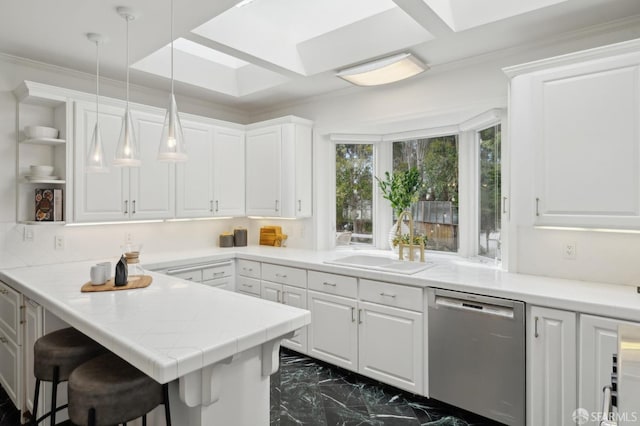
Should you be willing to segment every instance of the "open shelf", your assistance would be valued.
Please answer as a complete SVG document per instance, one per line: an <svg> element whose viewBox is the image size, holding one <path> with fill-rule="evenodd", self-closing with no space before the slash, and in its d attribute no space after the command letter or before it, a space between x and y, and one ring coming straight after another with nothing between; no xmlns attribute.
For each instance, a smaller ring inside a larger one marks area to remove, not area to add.
<svg viewBox="0 0 640 426"><path fill-rule="evenodd" d="M65 225L67 221L19 221L18 223L26 225Z"/></svg>
<svg viewBox="0 0 640 426"><path fill-rule="evenodd" d="M63 145L66 143L65 139L40 138L34 138L32 139L26 139L21 141L22 144L39 145L50 145L52 146Z"/></svg>
<svg viewBox="0 0 640 426"><path fill-rule="evenodd" d="M65 184L67 180L57 179L32 179L24 178L23 183L36 184Z"/></svg>

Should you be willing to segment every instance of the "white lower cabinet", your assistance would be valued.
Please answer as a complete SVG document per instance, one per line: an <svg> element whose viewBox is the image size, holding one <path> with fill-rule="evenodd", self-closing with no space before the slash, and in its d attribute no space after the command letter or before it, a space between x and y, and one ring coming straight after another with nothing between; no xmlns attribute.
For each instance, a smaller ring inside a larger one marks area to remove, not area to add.
<svg viewBox="0 0 640 426"><path fill-rule="evenodd" d="M358 336L359 344L358 373L415 393L423 393L423 315L419 313L365 302L359 302L358 311Z"/></svg>
<svg viewBox="0 0 640 426"><path fill-rule="evenodd" d="M309 342L308 351L309 355L353 371L357 371L358 351L358 326L356 320L357 301L354 299L308 290L308 307L311 312L311 322L309 326Z"/></svg>
<svg viewBox="0 0 640 426"><path fill-rule="evenodd" d="M22 370L22 356L21 347L11 340L5 337L0 334L0 383L16 406L22 405L22 398L21 381L19 375Z"/></svg>
<svg viewBox="0 0 640 426"><path fill-rule="evenodd" d="M307 309L307 293L306 289L265 281L261 281L261 297L264 299L303 309ZM307 354L307 326L295 331L294 336L290 339L284 339L281 346L303 353Z"/></svg>
<svg viewBox="0 0 640 426"><path fill-rule="evenodd" d="M576 334L576 313L553 309L528 306L527 328L527 425L532 426L571 426L575 425L572 415L577 406L576 349L577 345Z"/></svg>
<svg viewBox="0 0 640 426"><path fill-rule="evenodd" d="M603 387L611 384L612 365L612 357L618 350L618 326L625 324L638 324L629 322L607 318L581 314L579 321L580 350L579 355L579 369L578 406L585 409L590 413L595 413L602 410L603 398ZM590 418L584 425L595 425L599 426L599 422Z"/></svg>

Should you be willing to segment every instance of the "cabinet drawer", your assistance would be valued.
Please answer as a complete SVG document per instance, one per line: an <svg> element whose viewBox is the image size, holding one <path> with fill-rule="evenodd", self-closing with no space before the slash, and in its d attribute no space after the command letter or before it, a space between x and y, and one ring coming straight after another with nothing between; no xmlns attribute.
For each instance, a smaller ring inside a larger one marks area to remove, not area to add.
<svg viewBox="0 0 640 426"><path fill-rule="evenodd" d="M19 333L20 321L20 294L5 284L0 281L0 333L19 345L21 344L21 333Z"/></svg>
<svg viewBox="0 0 640 426"><path fill-rule="evenodd" d="M423 289L415 287L411 287L364 279L361 278L359 288L359 299L364 301L401 308L407 309L415 311L423 312Z"/></svg>
<svg viewBox="0 0 640 426"><path fill-rule="evenodd" d="M357 279L352 277L315 271L308 271L308 281L309 289L336 295L353 298L357 298Z"/></svg>
<svg viewBox="0 0 640 426"><path fill-rule="evenodd" d="M298 287L306 288L307 284L307 275L306 270L302 269L283 266L264 263L262 266L262 280L275 282Z"/></svg>
<svg viewBox="0 0 640 426"><path fill-rule="evenodd" d="M249 293L255 295L259 297L261 290L260 281L256 279L241 276L237 278L237 290L240 292Z"/></svg>
<svg viewBox="0 0 640 426"><path fill-rule="evenodd" d="M190 270L177 270L169 272L168 275L190 281L198 282L202 282L202 269L192 269Z"/></svg>
<svg viewBox="0 0 640 426"><path fill-rule="evenodd" d="M230 277L233 275L233 264L230 262L226 262L218 265L202 268L202 280L204 281L221 278Z"/></svg>
<svg viewBox="0 0 640 426"><path fill-rule="evenodd" d="M21 366L22 354L21 347L15 344L13 341L5 339L6 341L0 341L0 383L13 402L17 407L21 407L22 401L21 387L22 381L20 375L22 371Z"/></svg>
<svg viewBox="0 0 640 426"><path fill-rule="evenodd" d="M201 284L226 290L232 290L232 278L228 277L230 278L221 278L209 280L203 280Z"/></svg>
<svg viewBox="0 0 640 426"><path fill-rule="evenodd" d="M238 274L242 276L258 279L262 278L261 277L260 267L260 263L256 261L245 260L240 258L237 262L238 268Z"/></svg>

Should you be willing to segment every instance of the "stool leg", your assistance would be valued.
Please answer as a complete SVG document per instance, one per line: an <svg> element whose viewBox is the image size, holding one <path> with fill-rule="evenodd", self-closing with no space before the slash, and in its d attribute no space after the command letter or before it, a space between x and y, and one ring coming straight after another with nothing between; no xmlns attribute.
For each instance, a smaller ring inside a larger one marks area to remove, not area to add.
<svg viewBox="0 0 640 426"><path fill-rule="evenodd" d="M41 379L36 378L35 389L35 393L33 403L32 417L32 421L34 425L37 424L37 412L39 400L40 380Z"/></svg>
<svg viewBox="0 0 640 426"><path fill-rule="evenodd" d="M57 393L57 389L59 381L59 367L55 366L54 368L52 385L51 416L51 420L50 422L51 426L55 426L56 408Z"/></svg>
<svg viewBox="0 0 640 426"><path fill-rule="evenodd" d="M171 426L171 419L169 402L168 383L167 385L166 383L162 385L163 392L164 406L165 410L166 426Z"/></svg>
<svg viewBox="0 0 640 426"><path fill-rule="evenodd" d="M96 416L95 407L94 409L93 407L89 409L88 418L88 426L95 426L96 424Z"/></svg>
<svg viewBox="0 0 640 426"><path fill-rule="evenodd" d="M147 421L146 414L144 414L142 418L142 426L147 426Z"/></svg>

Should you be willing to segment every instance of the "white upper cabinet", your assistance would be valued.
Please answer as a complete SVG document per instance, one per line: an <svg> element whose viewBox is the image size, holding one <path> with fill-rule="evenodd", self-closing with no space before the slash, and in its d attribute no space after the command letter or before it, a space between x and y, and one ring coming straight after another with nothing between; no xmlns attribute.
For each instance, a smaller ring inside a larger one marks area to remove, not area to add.
<svg viewBox="0 0 640 426"><path fill-rule="evenodd" d="M246 135L246 215L277 217L307 217L312 215L312 135L311 122L293 117L286 118L250 125Z"/></svg>
<svg viewBox="0 0 640 426"><path fill-rule="evenodd" d="M183 218L210 217L213 213L213 207L212 194L213 190L212 163L213 147L212 143L214 130L213 126L186 120L182 120L182 124L185 141L187 141L187 152L188 158L186 162L177 164L177 177L176 181L177 197L177 216Z"/></svg>
<svg viewBox="0 0 640 426"><path fill-rule="evenodd" d="M96 116L96 104L89 102L77 101L75 105L75 197L74 220L80 222L117 221L127 220L129 215L125 213L125 202L128 203L129 187L129 173L122 173L122 169L110 167L106 173L85 173L85 166L86 158L95 124ZM107 161L115 157L115 152L124 114L124 108L101 105L99 118L104 154Z"/></svg>
<svg viewBox="0 0 640 426"><path fill-rule="evenodd" d="M230 129L192 120L182 120L183 132L188 145L188 161L177 165L177 216L184 218L219 216L243 216L245 212L245 176L244 172L245 158L244 131L236 129Z"/></svg>
<svg viewBox="0 0 640 426"><path fill-rule="evenodd" d="M138 168L120 168L112 165L124 114L124 107L100 104L100 125L103 147L108 169L107 173L85 173L86 151L90 143L95 122L95 103L77 101L75 115L76 144L75 149L75 221L82 222L117 221L142 219L158 219L174 217L175 208L174 165L157 161L157 154L163 123L162 114L132 110L133 127L136 133L142 165Z"/></svg>
<svg viewBox="0 0 640 426"><path fill-rule="evenodd" d="M214 216L243 216L245 212L245 132L240 130L216 127L214 132L213 147L213 204Z"/></svg>
<svg viewBox="0 0 640 426"><path fill-rule="evenodd" d="M519 193L528 195L526 202L536 225L574 226L620 228L625 227L640 227L640 53L632 53L612 55L605 48L566 56L537 63L521 66L506 72L518 73L511 82L511 142L514 158L533 162L532 166L514 164L519 173L527 174L527 167L532 167L533 183L529 190Z"/></svg>

